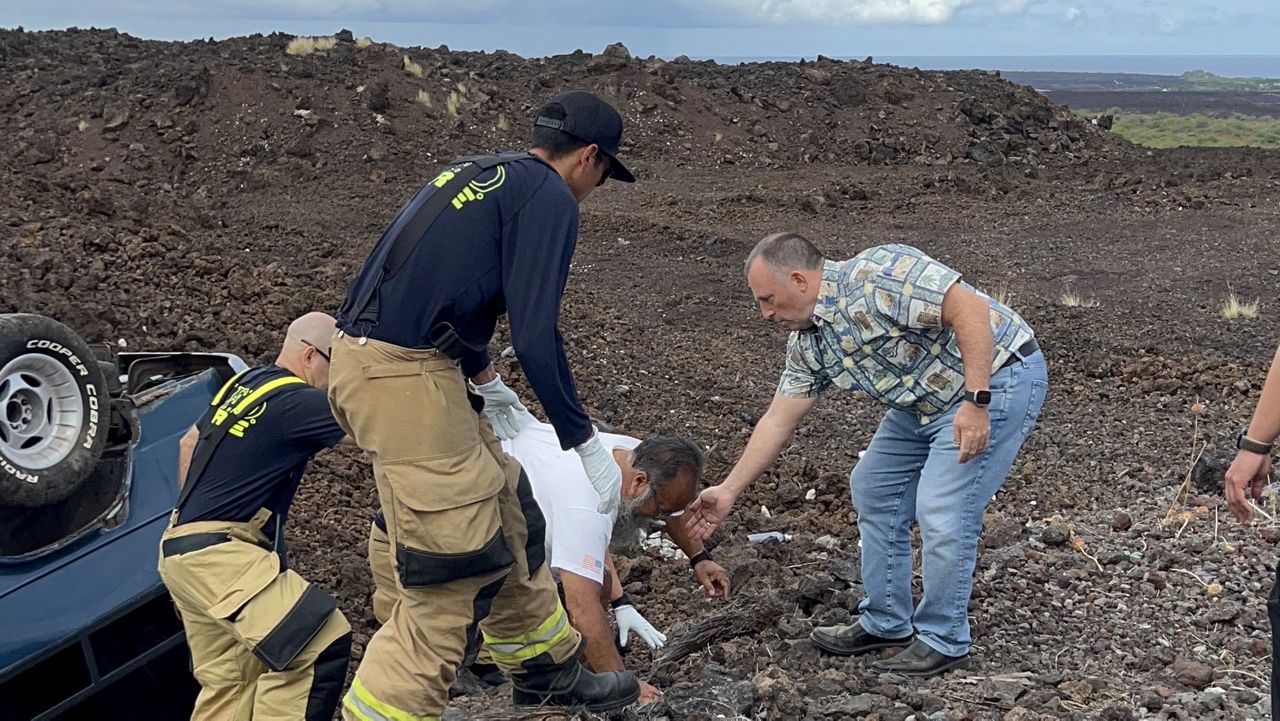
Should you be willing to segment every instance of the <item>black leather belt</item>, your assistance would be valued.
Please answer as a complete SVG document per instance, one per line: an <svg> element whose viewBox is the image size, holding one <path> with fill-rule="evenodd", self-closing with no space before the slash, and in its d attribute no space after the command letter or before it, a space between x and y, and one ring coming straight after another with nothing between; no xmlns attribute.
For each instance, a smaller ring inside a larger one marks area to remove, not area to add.
<svg viewBox="0 0 1280 721"><path fill-rule="evenodd" d="M210 532L177 537L164 540L162 544L162 553L165 558L201 550L216 545L233 540L228 532ZM270 546L261 543L254 544L267 550L273 550Z"/></svg>
<svg viewBox="0 0 1280 721"><path fill-rule="evenodd" d="M1029 357L1040 351L1040 347L1034 337L1027 341L1014 351L1007 359L1000 368L1005 368L1019 361Z"/></svg>

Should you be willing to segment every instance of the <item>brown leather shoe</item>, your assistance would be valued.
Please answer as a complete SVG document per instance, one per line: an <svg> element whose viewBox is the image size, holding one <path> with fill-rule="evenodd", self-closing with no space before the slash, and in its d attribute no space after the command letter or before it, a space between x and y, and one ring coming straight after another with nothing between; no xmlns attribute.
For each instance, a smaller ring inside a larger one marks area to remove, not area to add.
<svg viewBox="0 0 1280 721"><path fill-rule="evenodd" d="M845 626L832 626L815 628L811 633L810 637L815 646L828 653L841 656L850 656L863 654L872 651L897 646L905 646L911 642L912 636L893 639L877 636L868 632L857 623Z"/></svg>

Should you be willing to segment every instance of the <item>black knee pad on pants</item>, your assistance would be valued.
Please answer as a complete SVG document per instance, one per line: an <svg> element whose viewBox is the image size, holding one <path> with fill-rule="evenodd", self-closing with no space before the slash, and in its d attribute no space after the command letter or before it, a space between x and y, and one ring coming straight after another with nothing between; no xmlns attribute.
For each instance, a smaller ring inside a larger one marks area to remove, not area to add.
<svg viewBox="0 0 1280 721"><path fill-rule="evenodd" d="M343 686L345 682L352 644L352 634L347 633L333 642L320 653L315 662L313 680L306 707L305 721L331 721L340 699Z"/></svg>
<svg viewBox="0 0 1280 721"><path fill-rule="evenodd" d="M268 669L279 672L286 669L328 620L337 607L337 601L317 585L309 585L295 605L273 630L253 647L253 653Z"/></svg>
<svg viewBox="0 0 1280 721"><path fill-rule="evenodd" d="M498 528L493 537L479 549L468 553L450 554L439 554L411 548L399 543L396 549L398 574L402 587L407 589L427 588L466 578L473 578L509 569L517 562L507 546L502 529Z"/></svg>

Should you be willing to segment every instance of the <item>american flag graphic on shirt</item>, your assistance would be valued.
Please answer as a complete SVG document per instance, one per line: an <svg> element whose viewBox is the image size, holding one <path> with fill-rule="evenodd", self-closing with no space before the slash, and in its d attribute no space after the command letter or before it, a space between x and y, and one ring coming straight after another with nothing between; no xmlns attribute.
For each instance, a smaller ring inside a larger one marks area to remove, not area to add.
<svg viewBox="0 0 1280 721"><path fill-rule="evenodd" d="M584 555L581 562L583 569L596 572L603 572L601 561L590 555Z"/></svg>

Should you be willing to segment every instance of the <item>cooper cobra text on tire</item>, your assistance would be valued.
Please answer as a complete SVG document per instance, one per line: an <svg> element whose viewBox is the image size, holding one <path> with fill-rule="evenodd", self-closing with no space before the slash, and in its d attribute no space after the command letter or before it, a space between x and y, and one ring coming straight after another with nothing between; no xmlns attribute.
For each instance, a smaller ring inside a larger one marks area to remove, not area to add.
<svg viewBox="0 0 1280 721"><path fill-rule="evenodd" d="M46 317L30 314L0 314L0 505L39 507L60 501L71 495L85 480L98 462L107 439L109 393L102 369L86 343L64 325Z"/></svg>

